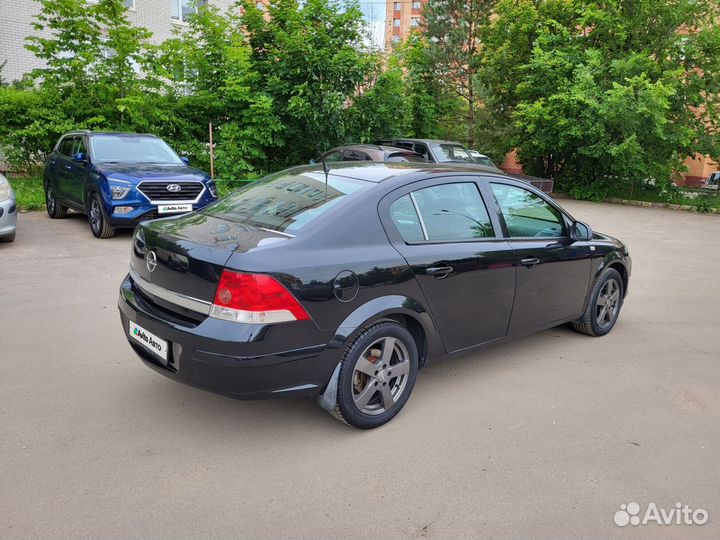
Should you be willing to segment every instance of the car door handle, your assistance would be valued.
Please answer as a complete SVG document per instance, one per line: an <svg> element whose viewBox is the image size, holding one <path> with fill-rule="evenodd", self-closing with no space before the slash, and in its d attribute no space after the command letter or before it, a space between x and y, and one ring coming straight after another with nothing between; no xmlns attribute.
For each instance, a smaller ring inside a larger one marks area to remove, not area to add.
<svg viewBox="0 0 720 540"><path fill-rule="evenodd" d="M437 267L431 267L426 269L426 274L433 275L438 279L442 279L446 277L453 271L453 268L449 266L439 266Z"/></svg>
<svg viewBox="0 0 720 540"><path fill-rule="evenodd" d="M535 267L536 265L540 263L540 259L538 258L525 258L520 261L521 264L531 269Z"/></svg>

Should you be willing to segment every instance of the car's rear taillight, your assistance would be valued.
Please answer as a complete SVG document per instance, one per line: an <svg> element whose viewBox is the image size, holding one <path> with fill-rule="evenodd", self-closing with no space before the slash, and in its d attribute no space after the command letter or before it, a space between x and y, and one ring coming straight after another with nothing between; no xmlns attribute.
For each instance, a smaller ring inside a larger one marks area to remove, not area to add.
<svg viewBox="0 0 720 540"><path fill-rule="evenodd" d="M224 270L221 276L210 313L210 317L238 322L256 324L265 324L310 319L309 315L296 299L284 286L271 276L260 274L248 274Z"/></svg>

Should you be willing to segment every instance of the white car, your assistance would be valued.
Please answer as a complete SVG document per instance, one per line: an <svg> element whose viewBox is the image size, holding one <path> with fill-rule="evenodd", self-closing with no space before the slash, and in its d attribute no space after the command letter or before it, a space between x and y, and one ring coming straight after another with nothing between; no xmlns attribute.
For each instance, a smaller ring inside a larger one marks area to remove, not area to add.
<svg viewBox="0 0 720 540"><path fill-rule="evenodd" d="M13 242L16 234L17 212L15 194L7 179L0 173L0 241Z"/></svg>

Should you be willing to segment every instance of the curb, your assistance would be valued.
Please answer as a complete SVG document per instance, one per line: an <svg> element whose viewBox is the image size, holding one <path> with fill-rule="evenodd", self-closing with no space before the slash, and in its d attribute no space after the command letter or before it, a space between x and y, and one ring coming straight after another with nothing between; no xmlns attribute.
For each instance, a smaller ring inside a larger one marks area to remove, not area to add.
<svg viewBox="0 0 720 540"><path fill-rule="evenodd" d="M715 214L720 215L720 208L710 208L705 212L699 212L696 206L690 205L685 205L666 203L643 201L621 199L619 198L609 198L604 200L601 202L609 203L633 206L637 206L647 208L655 208L677 210L699 213Z"/></svg>

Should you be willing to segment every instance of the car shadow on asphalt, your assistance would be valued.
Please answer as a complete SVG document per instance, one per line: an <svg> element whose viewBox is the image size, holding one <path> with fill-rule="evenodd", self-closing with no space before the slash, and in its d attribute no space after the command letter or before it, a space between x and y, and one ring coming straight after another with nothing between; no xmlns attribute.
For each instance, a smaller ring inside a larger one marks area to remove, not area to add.
<svg viewBox="0 0 720 540"><path fill-rule="evenodd" d="M162 416L165 428L177 429L180 434L186 432L189 424L200 427L208 437L227 437L227 430L239 430L238 433L252 433L257 436L270 435L279 431L292 432L298 437L320 432L335 433L342 432L360 434L369 432L352 428L332 419L328 413L317 406L312 398L285 398L251 401L237 400L214 394L166 379L156 374L144 373L145 380L136 379L137 385L128 391L135 396L130 401L146 401L148 394L153 396L153 410ZM414 422L425 407L443 407L443 397L436 387L462 381L513 370L522 370L552 349L554 341L573 339L580 341L587 338L576 333L568 326L561 326L511 342L489 347L482 350L431 364L420 371L412 397L405 409L395 420L375 432L404 421Z"/></svg>

